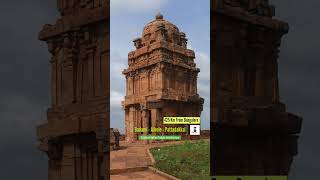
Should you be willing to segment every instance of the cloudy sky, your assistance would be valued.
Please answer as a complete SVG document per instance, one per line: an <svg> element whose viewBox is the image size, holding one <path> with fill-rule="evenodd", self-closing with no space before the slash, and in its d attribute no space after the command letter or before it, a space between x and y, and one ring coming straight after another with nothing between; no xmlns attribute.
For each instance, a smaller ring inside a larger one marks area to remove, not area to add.
<svg viewBox="0 0 320 180"><path fill-rule="evenodd" d="M0 155L1 162L0 180L45 180L47 176L47 160L44 154L36 150L35 126L44 122L46 109L50 103L49 85L50 75L49 63L50 57L45 44L37 40L37 35L43 24L56 22L56 0L45 1L41 0L13 0L9 1L1 1L0 12L0 58L1 62L0 71ZM320 1L316 0L303 1L299 0L272 0L276 7L276 17L286 21L290 24L290 32L283 39L279 61L279 72L281 96L282 101L287 104L288 111L304 116L303 127L299 143L299 154L293 163L290 180L315 179L319 178L320 146L319 142L320 132L320 123L319 118L320 84L319 80L320 74L319 34L320 30L319 13ZM112 63L117 59L121 62L125 62L127 52L133 48L131 40L140 34L145 23L153 19L155 13L159 8L166 18L177 25L180 29L186 32L192 47L197 53L197 62L203 72L206 67L201 67L200 58L205 59L209 56L206 42L208 42L209 34L201 29L207 23L206 16L200 16L201 12L205 14L207 7L201 3L207 0L192 1L178 0L136 0L134 4L130 1L116 0L113 4L112 24L118 25L114 18L121 20L118 29L120 36L112 36ZM115 82L112 86L114 90L114 94L118 93L119 99L124 95L119 86ZM126 64L117 63L119 67L114 66L112 72L118 73ZM119 115L113 115L121 120L121 114L118 108ZM205 97L207 92L202 92L204 88L199 93ZM119 84L124 81L123 77L119 77ZM115 99L113 107L117 107ZM118 123L113 120L113 125Z"/></svg>
<svg viewBox="0 0 320 180"><path fill-rule="evenodd" d="M0 71L0 155L1 162L0 169L0 179L3 180L9 179L14 180L22 179L27 180L44 180L47 176L47 160L46 155L37 150L37 145L35 133L35 126L46 121L45 113L50 103L49 82L49 76L50 72L49 65L50 56L44 43L38 41L37 35L44 23L51 23L56 21L56 2L52 1L32 0L28 1L16 0L12 1L1 1L0 12L0 35L1 39L0 50L0 58L1 62Z"/></svg>
<svg viewBox="0 0 320 180"><path fill-rule="evenodd" d="M315 179L319 179L320 145L319 141L320 135L320 123L319 118L320 106L319 102L320 98L320 55L319 46L320 38L319 34L320 30L320 25L318 20L320 17L319 9L320 5L320 1L316 0L303 1L295 0L271 0L272 4L276 6L276 18L283 20L289 23L290 27L289 33L283 39L279 61L279 71L281 99L287 106L288 111L303 116L302 130L299 142L299 153L292 166L292 170L290 176L290 180Z"/></svg>
<svg viewBox="0 0 320 180"><path fill-rule="evenodd" d="M185 32L188 39L188 48L194 50L196 55L195 61L200 70L198 82L198 89L199 93L205 100L204 109L201 116L201 124L203 129L210 129L209 121L210 87L210 70L209 66L210 60L210 0L201 0L196 3L192 0L139 0L135 1L129 0L111 0L111 74L111 127L118 127L122 133L124 130L124 112L121 106L121 102L124 98L125 94L125 78L121 73L127 66L127 56L130 51L134 50L132 39L140 37L144 26L155 18L155 14L159 11L163 14L165 19L178 26L181 31Z"/></svg>

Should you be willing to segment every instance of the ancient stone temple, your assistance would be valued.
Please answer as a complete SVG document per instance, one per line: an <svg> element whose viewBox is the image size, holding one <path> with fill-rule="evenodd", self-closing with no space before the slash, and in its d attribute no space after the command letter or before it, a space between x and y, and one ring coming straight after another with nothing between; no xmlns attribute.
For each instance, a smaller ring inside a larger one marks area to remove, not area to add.
<svg viewBox="0 0 320 180"><path fill-rule="evenodd" d="M273 19L275 11L273 6L269 5L268 0L217 0L212 2L211 12L212 16L211 20L212 62L211 67L212 71L211 82L211 110L212 154L211 171L213 175L287 175L294 157L297 153L297 141L301 126L302 118L286 111L286 106L280 101L277 62L281 37L288 32L288 24L284 22Z"/></svg>
<svg viewBox="0 0 320 180"><path fill-rule="evenodd" d="M71 0L65 1L61 0L57 0L57 5L61 16L54 25L45 25L39 34L39 39L47 43L52 57L50 61L51 65L51 106L47 111L47 123L42 125L37 128L37 133L40 144L40 150L47 153L48 157L48 180L98 180L109 179L108 171L109 165L108 147L109 125L109 0L103 0L98 1L94 0Z"/></svg>
<svg viewBox="0 0 320 180"><path fill-rule="evenodd" d="M194 51L187 49L187 39L185 33L179 31L178 27L171 23L163 19L162 15L158 13L155 19L147 24L144 28L141 38L138 38L133 41L136 49L128 54L128 63L129 67L122 72L126 78L126 94L125 99L122 104L125 111L126 141L131 142L137 140L137 133L134 133L134 127L148 128L155 127L163 127L162 121L165 116L173 117L176 116L195 116L199 117L201 113L204 100L197 94L197 76L200 71L196 66L194 61L195 57Z"/></svg>

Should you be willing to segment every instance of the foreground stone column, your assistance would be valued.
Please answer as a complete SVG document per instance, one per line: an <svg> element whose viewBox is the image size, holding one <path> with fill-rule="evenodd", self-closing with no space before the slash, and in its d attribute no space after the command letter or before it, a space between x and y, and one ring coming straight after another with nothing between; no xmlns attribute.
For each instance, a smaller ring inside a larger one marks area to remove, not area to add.
<svg viewBox="0 0 320 180"><path fill-rule="evenodd" d="M238 1L216 0L212 2L211 13L211 48L211 66L212 70L211 81L212 86L211 93L211 147L212 151L211 158L211 175L288 175L292 161L297 152L297 141L301 128L302 118L286 111L285 105L279 101L279 95L277 71L277 60L281 38L284 34L288 33L288 24L272 18L274 14L273 9L266 1L251 0L247 1ZM244 72L236 74L240 77L234 77L235 72ZM239 79L236 83L235 79Z"/></svg>
<svg viewBox="0 0 320 180"><path fill-rule="evenodd" d="M39 34L39 39L43 41L47 42L49 51L52 55L51 61L52 67L51 79L52 103L47 112L47 123L37 127L37 135L40 142L39 150L47 153L49 160L48 179L51 180L101 180L109 178L109 112L110 97L109 92L109 15L109 0L97 1L92 0L82 1L62 1L58 0L57 3L60 16L56 24L50 25L45 25Z"/></svg>

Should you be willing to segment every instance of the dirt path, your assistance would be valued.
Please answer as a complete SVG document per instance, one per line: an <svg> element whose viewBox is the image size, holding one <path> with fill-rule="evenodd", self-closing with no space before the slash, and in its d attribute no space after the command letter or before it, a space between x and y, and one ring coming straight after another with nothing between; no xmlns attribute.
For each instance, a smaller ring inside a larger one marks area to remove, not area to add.
<svg viewBox="0 0 320 180"><path fill-rule="evenodd" d="M121 142L121 149L116 151L111 151L110 156L111 176L111 180L119 180L134 179L132 180L152 179L163 180L168 179L149 169L148 167L152 165L152 161L148 153L148 149L158 145L151 144L147 145L143 144L126 144L123 142Z"/></svg>

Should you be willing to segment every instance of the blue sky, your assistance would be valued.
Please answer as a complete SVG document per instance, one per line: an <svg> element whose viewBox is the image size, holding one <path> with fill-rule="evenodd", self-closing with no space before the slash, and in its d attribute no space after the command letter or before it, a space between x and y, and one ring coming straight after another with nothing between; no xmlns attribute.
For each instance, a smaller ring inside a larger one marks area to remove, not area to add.
<svg viewBox="0 0 320 180"><path fill-rule="evenodd" d="M201 116L201 129L209 129L210 125L209 113L210 95L210 20L210 0L200 0L196 1L192 0L111 0L111 34L110 38L111 50L111 108L111 127L118 128L123 134L124 130L124 112L120 105L125 95L125 78L121 73L127 66L127 54L134 49L132 40L135 38L140 37L144 26L154 19L156 13L159 11L163 14L165 19L176 25L181 31L185 32L188 39L188 48L194 50L196 55L195 61L200 70L198 81L198 92L205 100L204 109Z"/></svg>

